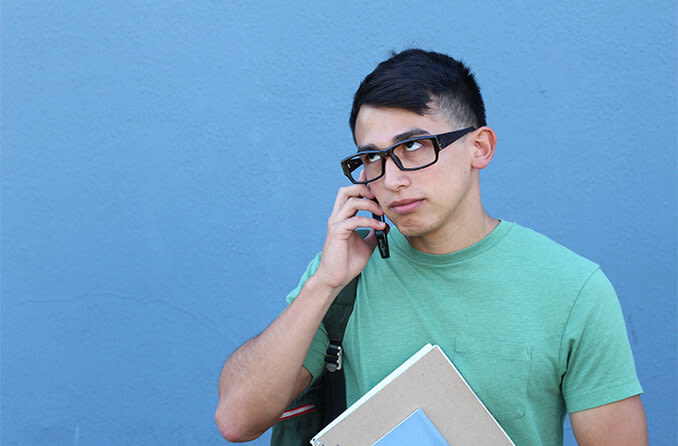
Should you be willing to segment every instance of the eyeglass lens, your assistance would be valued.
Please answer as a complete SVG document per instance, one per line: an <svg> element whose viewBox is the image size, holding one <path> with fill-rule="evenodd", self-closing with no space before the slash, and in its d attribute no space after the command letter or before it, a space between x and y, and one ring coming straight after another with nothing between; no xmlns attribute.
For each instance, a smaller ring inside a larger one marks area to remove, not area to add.
<svg viewBox="0 0 678 446"><path fill-rule="evenodd" d="M392 148L393 155L396 159L394 161L399 168L411 169L415 169L423 167L434 162L436 158L436 151L434 145L433 138L419 138L405 141ZM388 151L373 152L375 153L358 154L351 161L354 166L359 166L352 173L352 178L358 182L362 170L365 172L365 180L368 181L374 180L382 175L385 164L385 159Z"/></svg>

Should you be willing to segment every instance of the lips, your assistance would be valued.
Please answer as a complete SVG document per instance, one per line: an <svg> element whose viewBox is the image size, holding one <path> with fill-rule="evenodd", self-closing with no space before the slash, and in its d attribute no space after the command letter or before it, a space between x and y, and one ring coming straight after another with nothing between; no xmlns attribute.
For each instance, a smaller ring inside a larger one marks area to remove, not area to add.
<svg viewBox="0 0 678 446"><path fill-rule="evenodd" d="M394 201L389 204L389 208L395 213L400 215L410 213L417 209L424 199L402 199Z"/></svg>

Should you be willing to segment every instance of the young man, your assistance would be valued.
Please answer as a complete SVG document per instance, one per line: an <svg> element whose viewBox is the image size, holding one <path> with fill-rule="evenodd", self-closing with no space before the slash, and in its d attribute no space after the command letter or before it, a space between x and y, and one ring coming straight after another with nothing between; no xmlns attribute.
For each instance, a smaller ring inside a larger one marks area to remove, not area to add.
<svg viewBox="0 0 678 446"><path fill-rule="evenodd" d="M355 306L343 342L348 405L355 401L427 342L440 345L515 444L562 444L564 415L569 412L574 432L580 445L647 445L646 425L635 368L617 296L598 266L533 231L489 216L482 206L478 173L491 162L496 144L496 133L486 125L481 92L468 68L445 55L409 49L381 63L362 83L355 96L350 121L358 152L341 162L353 185L340 189L330 216L324 249L310 264L298 287L288 296L289 306L265 331L242 346L226 362L219 383L220 400L215 417L223 436L234 442L254 439L276 422L285 408L322 370L328 340L321 321L337 293L360 272ZM354 230L361 227L386 231L386 224L357 213L361 210L387 216L394 225L389 234L391 257L383 260L376 251L374 231L363 241Z"/></svg>

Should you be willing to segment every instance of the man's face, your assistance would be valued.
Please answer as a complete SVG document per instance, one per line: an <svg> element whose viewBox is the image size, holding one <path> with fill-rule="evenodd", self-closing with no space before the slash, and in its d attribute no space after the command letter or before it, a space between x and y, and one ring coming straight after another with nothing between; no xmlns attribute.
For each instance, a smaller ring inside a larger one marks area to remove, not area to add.
<svg viewBox="0 0 678 446"><path fill-rule="evenodd" d="M388 217L407 238L425 237L431 239L453 236L456 230L462 227L472 214L481 208L476 170L472 169L474 150L472 139L467 135L440 151L438 161L429 167L414 171L401 171L388 157L384 176L368 184ZM383 149L410 137L429 134L433 135L456 130L441 113L433 113L422 116L406 110L363 105L358 112L355 128L355 139L359 149L366 147Z"/></svg>

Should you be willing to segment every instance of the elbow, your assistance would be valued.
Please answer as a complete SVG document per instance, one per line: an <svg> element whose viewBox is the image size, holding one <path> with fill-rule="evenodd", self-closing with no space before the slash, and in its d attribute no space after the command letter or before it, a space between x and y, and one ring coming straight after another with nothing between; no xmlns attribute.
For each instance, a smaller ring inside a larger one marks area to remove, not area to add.
<svg viewBox="0 0 678 446"><path fill-rule="evenodd" d="M215 413L215 420L218 429L221 434L227 441L232 442L239 442L239 432L235 429L233 425L225 415L223 410L219 406Z"/></svg>
<svg viewBox="0 0 678 446"><path fill-rule="evenodd" d="M228 409L225 404L220 403L215 412L215 421L219 431L224 438L230 442L244 442L251 441L260 436L263 432L254 433L247 424L247 420L243 419L232 413Z"/></svg>

